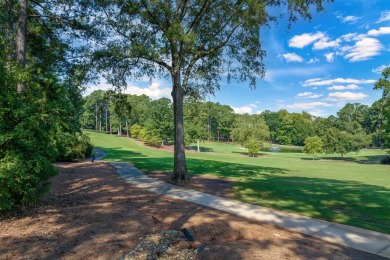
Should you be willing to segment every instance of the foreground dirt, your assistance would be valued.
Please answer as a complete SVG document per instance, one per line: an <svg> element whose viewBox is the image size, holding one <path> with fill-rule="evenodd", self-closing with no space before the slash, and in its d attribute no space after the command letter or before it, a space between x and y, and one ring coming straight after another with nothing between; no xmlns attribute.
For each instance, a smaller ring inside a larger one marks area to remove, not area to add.
<svg viewBox="0 0 390 260"><path fill-rule="evenodd" d="M361 251L329 243L307 236L270 225L244 219L236 216L167 197L155 194L127 183L118 175L113 167L103 163L68 163L56 165L60 168L60 174L53 179L52 190L44 200L43 204L34 208L28 208L16 210L2 217L0 221L0 259L119 259L135 247L145 235L172 229L177 230L186 228L196 240L188 244L189 248L195 248L203 244L204 250L199 253L198 259L383 259ZM227 190L221 192L228 196ZM213 187L209 184L203 187Z"/></svg>

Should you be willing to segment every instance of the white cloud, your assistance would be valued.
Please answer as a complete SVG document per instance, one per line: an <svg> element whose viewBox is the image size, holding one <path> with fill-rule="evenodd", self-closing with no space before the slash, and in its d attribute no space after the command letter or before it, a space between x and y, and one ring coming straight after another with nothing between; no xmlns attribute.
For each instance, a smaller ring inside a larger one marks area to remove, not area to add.
<svg viewBox="0 0 390 260"><path fill-rule="evenodd" d="M253 107L249 106L235 107L233 107L231 106L235 113L239 114L243 114L247 113L249 114L253 114Z"/></svg>
<svg viewBox="0 0 390 260"><path fill-rule="evenodd" d="M356 33L350 33L343 35L339 38L342 40L349 42L355 39L356 36L357 38L358 34Z"/></svg>
<svg viewBox="0 0 390 260"><path fill-rule="evenodd" d="M343 22L341 23L345 23L354 24L355 23L363 17L352 16L348 16L344 17L340 15L338 15L337 18L338 18Z"/></svg>
<svg viewBox="0 0 390 260"><path fill-rule="evenodd" d="M329 112L326 111L322 109L314 108L316 109L313 109L308 111L306 111L310 114L317 117L325 117L329 116Z"/></svg>
<svg viewBox="0 0 390 260"><path fill-rule="evenodd" d="M331 87L326 88L329 90L353 90L360 89L362 88L355 84L350 84L345 86L343 85L335 85Z"/></svg>
<svg viewBox="0 0 390 260"><path fill-rule="evenodd" d="M379 30L373 29L369 31L368 32L367 34L371 36L379 36L381 35L390 34L390 27L380 27Z"/></svg>
<svg viewBox="0 0 390 260"><path fill-rule="evenodd" d="M390 11L388 10L381 12L381 15L377 22L378 23L384 22L385 21L389 21L390 19Z"/></svg>
<svg viewBox="0 0 390 260"><path fill-rule="evenodd" d="M297 94L297 96L295 97L302 98L308 98L312 99L322 97L320 96L324 96L321 94L317 94L310 92L305 92Z"/></svg>
<svg viewBox="0 0 390 260"><path fill-rule="evenodd" d="M334 92L328 94L327 100L332 101L343 101L360 100L365 98L369 96L368 95L363 93L345 92Z"/></svg>
<svg viewBox="0 0 390 260"><path fill-rule="evenodd" d="M129 85L127 88L122 90L123 93L135 95L140 95L144 94L148 96L153 100L158 99L164 97L171 99L171 89L169 88L162 88L160 82L152 82L148 87L144 88L132 85ZM84 96L90 95L93 91L98 90L111 90L115 88L110 84L101 82L97 85L95 85L89 86L84 94Z"/></svg>
<svg viewBox="0 0 390 260"><path fill-rule="evenodd" d="M328 107L333 106L332 104L325 102L311 102L307 103L296 103L289 105L285 106L288 108L299 109L313 109L317 107Z"/></svg>
<svg viewBox="0 0 390 260"><path fill-rule="evenodd" d="M364 38L364 39L357 41L354 46L343 47L343 51L349 52L343 57L351 62L361 61L366 60L374 56L380 55L380 51L383 47L381 43L376 39L372 38Z"/></svg>
<svg viewBox="0 0 390 260"><path fill-rule="evenodd" d="M303 48L304 47L326 36L322 32L318 32L314 34L306 33L300 35L296 35L289 40L289 47Z"/></svg>
<svg viewBox="0 0 390 260"><path fill-rule="evenodd" d="M337 84L371 84L376 82L376 80L368 80L364 79L358 80L360 79L345 78L325 79L319 78L315 78L313 79L309 79L302 83L302 86L308 87L309 86L323 86Z"/></svg>
<svg viewBox="0 0 390 260"><path fill-rule="evenodd" d="M338 47L340 44L341 39L338 39L331 41L330 42L328 37L323 37L318 41L314 43L313 48L315 50L321 50L334 47Z"/></svg>
<svg viewBox="0 0 390 260"><path fill-rule="evenodd" d="M373 72L377 74L382 74L383 70L387 68L388 67L390 67L390 64L386 65L382 65L376 68L372 69L372 73Z"/></svg>
<svg viewBox="0 0 390 260"><path fill-rule="evenodd" d="M231 106L235 113L240 114L244 114L246 113L251 114L255 113L252 111L258 107L256 106L262 102L260 101L256 101L256 102L244 105L244 106L239 107L235 107ZM259 113L259 110L257 110L256 113ZM261 114L261 111L260 112Z"/></svg>
<svg viewBox="0 0 390 260"><path fill-rule="evenodd" d="M306 63L310 64L319 62L319 59L317 58L312 58Z"/></svg>
<svg viewBox="0 0 390 260"><path fill-rule="evenodd" d="M145 88L143 88L135 86L128 86L124 93L135 95L140 95L144 94L148 96L153 100L158 99L163 97L170 98L171 98L171 89L169 88L162 88L160 82L153 82L149 87Z"/></svg>
<svg viewBox="0 0 390 260"><path fill-rule="evenodd" d="M325 56L327 61L330 63L332 63L334 60L335 53L333 52L329 53L324 54L324 56Z"/></svg>
<svg viewBox="0 0 390 260"><path fill-rule="evenodd" d="M282 54L283 58L288 62L303 62L303 58L294 52L292 53L290 53Z"/></svg>

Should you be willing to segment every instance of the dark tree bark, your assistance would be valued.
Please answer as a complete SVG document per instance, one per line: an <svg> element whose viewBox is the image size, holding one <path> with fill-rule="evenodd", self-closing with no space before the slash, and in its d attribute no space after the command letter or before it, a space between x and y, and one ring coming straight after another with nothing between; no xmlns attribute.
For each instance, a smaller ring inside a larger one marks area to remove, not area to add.
<svg viewBox="0 0 390 260"><path fill-rule="evenodd" d="M16 38L17 58L17 63L21 69L25 67L26 59L26 48L27 26L27 9L28 1L26 0L20 0L20 8L18 22L18 26ZM19 94L25 87L25 86L22 82L18 82L17 86L17 90Z"/></svg>
<svg viewBox="0 0 390 260"><path fill-rule="evenodd" d="M183 181L189 181L189 178L187 174L187 171L185 155L184 134L183 113L183 103L184 93L183 89L181 85L181 81L180 72L178 71L172 77L173 85L172 96L173 100L174 118L175 135L174 142L174 171L171 179L178 182Z"/></svg>

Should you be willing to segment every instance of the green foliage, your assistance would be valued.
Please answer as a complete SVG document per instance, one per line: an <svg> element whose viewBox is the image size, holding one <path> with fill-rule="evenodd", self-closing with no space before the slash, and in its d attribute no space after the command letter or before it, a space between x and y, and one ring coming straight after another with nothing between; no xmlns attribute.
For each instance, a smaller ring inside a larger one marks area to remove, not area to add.
<svg viewBox="0 0 390 260"><path fill-rule="evenodd" d="M308 154L312 154L314 160L314 154L323 152L323 143L321 138L317 136L311 136L313 137L308 137L306 138L304 143L305 143L303 150L304 152Z"/></svg>
<svg viewBox="0 0 390 260"><path fill-rule="evenodd" d="M17 6L18 2L10 1L0 1L0 9L9 8L7 16L0 15L0 108L0 211L6 211L17 205L26 205L39 202L40 198L50 188L50 178L58 172L52 164L58 157L77 156L83 157L92 147L89 140L80 133L81 95L82 90L81 85L85 77L85 71L80 64L68 62L65 58L71 54L71 49L59 35L64 25L59 25L57 20L48 15L49 10L45 8L36 8L36 3L29 2L28 11L28 22L26 66L20 67L16 65L15 40L15 28L19 10ZM23 83L25 88L20 94L16 92L17 83Z"/></svg>
<svg viewBox="0 0 390 260"><path fill-rule="evenodd" d="M243 145L250 140L257 140L258 143L261 144L265 142L269 139L270 134L269 133L269 129L264 119L261 115L252 115L244 114L246 115L241 115L237 117L232 130L231 135L234 141L241 143Z"/></svg>
<svg viewBox="0 0 390 260"><path fill-rule="evenodd" d="M142 129L140 125L136 124L135 124L131 126L131 136L134 138L138 138L140 134L141 129Z"/></svg>
<svg viewBox="0 0 390 260"><path fill-rule="evenodd" d="M260 142L258 140L254 139L247 139L243 144L243 145L248 151L250 156L252 155L254 157L256 153L260 150L261 146Z"/></svg>
<svg viewBox="0 0 390 260"><path fill-rule="evenodd" d="M159 147L162 143L162 139L159 137L157 132L156 131L150 130L147 128L140 128L139 131L138 138L145 143L152 146L156 146Z"/></svg>
<svg viewBox="0 0 390 260"><path fill-rule="evenodd" d="M145 128L141 128L139 131L138 137L141 141L145 141L145 139L148 135L148 130Z"/></svg>
<svg viewBox="0 0 390 260"><path fill-rule="evenodd" d="M362 132L354 134L345 131L341 131L334 127L329 129L323 138L325 153L335 153L340 154L342 159L346 153L351 152L358 152L365 146L369 143L369 137Z"/></svg>
<svg viewBox="0 0 390 260"><path fill-rule="evenodd" d="M381 113L378 118L380 123L377 129L382 132L378 136L384 140L383 148L390 148L390 67L387 67L382 73L382 77L375 84L374 89L382 89L382 98L378 102L379 109Z"/></svg>
<svg viewBox="0 0 390 260"><path fill-rule="evenodd" d="M26 205L38 202L41 196L49 190L49 178L57 173L57 171L52 165L50 161L45 157L38 154L26 154L16 153L14 154L10 153L0 161L0 186L3 188L0 191L0 211L10 210L15 204Z"/></svg>
<svg viewBox="0 0 390 260"><path fill-rule="evenodd" d="M186 123L185 136L185 144L188 145L189 145L198 141L199 140L204 140L207 138L207 134L206 130L198 125L196 125L192 123L188 123L187 125Z"/></svg>
<svg viewBox="0 0 390 260"><path fill-rule="evenodd" d="M74 161L78 159L83 159L90 156L92 152L93 147L90 141L89 137L82 133L68 134L70 133L64 133L57 137L56 143L57 147L58 155L56 159L58 161Z"/></svg>
<svg viewBox="0 0 390 260"><path fill-rule="evenodd" d="M149 145L157 147L161 146L162 142L162 139L159 137L155 135L148 135L147 137L146 135L145 143Z"/></svg>
<svg viewBox="0 0 390 260"><path fill-rule="evenodd" d="M0 113L0 188L0 211L8 210L17 204L26 205L37 202L42 195L48 190L50 177L54 176L57 171L51 164L56 155L55 146L51 139L53 136L50 135L52 126L56 124L56 118L48 116L45 112L53 104L47 103L42 103L39 97L46 92L35 85L30 85L28 89L23 93L18 95L15 90L15 85L9 84L13 80L4 82L0 104L3 109ZM25 105L19 107L20 102Z"/></svg>
<svg viewBox="0 0 390 260"><path fill-rule="evenodd" d="M170 99L166 98L161 98L157 100L151 101L146 111L147 117L145 124L147 128L155 132L156 136L157 136L162 140L169 140L173 139L174 128L173 127L173 114L172 103Z"/></svg>

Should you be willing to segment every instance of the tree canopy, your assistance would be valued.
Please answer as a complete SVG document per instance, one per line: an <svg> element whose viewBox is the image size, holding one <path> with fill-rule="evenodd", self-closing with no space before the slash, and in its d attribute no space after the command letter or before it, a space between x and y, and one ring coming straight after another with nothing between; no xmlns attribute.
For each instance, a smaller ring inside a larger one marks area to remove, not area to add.
<svg viewBox="0 0 390 260"><path fill-rule="evenodd" d="M305 143L303 150L305 153L314 155L313 156L313 160L314 160L314 156L316 153L320 153L323 152L323 142L321 138L317 136L313 136L311 137L306 138L304 143Z"/></svg>
<svg viewBox="0 0 390 260"><path fill-rule="evenodd" d="M218 89L220 76L226 73L231 77L241 80L248 81L251 87L255 87L257 77L262 77L264 73L263 57L265 53L261 46L260 27L277 20L278 16L270 13L269 9L278 10L287 14L290 23L296 21L298 16L308 19L312 18L309 10L323 11L323 3L333 0L307 0L257 1L251 0L235 1L231 0L175 1L149 1L145 0L135 1L106 1L91 1L89 12L94 14L98 23L95 44L96 51L94 56L99 68L107 72L106 76L112 84L118 87L126 86L128 77L137 78L144 76L164 76L171 79L174 117L175 142L173 179L177 181L188 181L184 147L183 102L185 95L200 96L206 93L213 93Z"/></svg>

